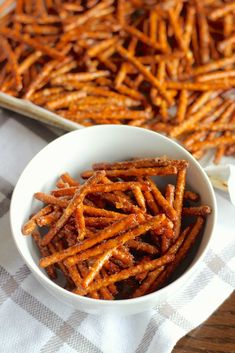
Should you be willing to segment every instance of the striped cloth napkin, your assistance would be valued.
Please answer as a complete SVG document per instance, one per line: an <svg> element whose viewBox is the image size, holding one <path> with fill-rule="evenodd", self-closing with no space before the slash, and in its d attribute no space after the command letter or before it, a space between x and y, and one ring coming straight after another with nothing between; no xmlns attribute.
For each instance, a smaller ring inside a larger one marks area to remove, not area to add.
<svg viewBox="0 0 235 353"><path fill-rule="evenodd" d="M235 252L234 234L235 230L235 210L224 193L216 192L219 210L219 217L216 231L210 249L195 274L181 290L170 300L145 313L127 317L105 316L95 316L76 311L63 305L48 293L34 278L18 253L11 236L9 220L9 208L12 191L22 170L34 155L49 142L62 133L32 120L21 117L15 114L0 109L0 245L0 331L1 353L12 353L39 352L50 353L54 352L73 353L169 353L180 338L208 318L231 293L235 283L233 256Z"/></svg>

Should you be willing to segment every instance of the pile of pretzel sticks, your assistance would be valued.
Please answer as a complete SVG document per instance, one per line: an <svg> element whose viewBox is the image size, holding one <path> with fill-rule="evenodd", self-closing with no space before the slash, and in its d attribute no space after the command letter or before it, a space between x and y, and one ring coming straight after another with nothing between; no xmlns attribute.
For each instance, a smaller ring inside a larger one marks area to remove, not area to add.
<svg viewBox="0 0 235 353"><path fill-rule="evenodd" d="M89 0L85 1L39 0L17 0L15 9L0 19L0 90L12 96L27 99L56 113L61 116L86 126L97 124L124 124L138 126L164 133L179 140L197 158L201 158L207 150L215 149L215 163L219 163L223 155L235 155L235 104L231 96L235 81L235 1L209 0L170 0L166 1L122 0ZM0 8L1 13L16 0L6 0Z"/></svg>
<svg viewBox="0 0 235 353"><path fill-rule="evenodd" d="M60 176L55 189L48 194L38 192L33 196L46 205L32 216L22 229L24 235L32 234L41 254L40 259L40 266L45 269L52 280L56 279L58 271L63 273L66 282L64 288L75 293L97 299L122 299L138 297L153 292L166 285L171 281L175 271L189 253L196 239L200 240L199 237L207 216L212 211L209 206L198 205L199 195L186 189L186 173L188 162L184 160L171 160L164 158L134 160L114 163L99 163L93 165L93 170L83 172L81 176L86 181L81 184L66 173ZM161 177L161 182L165 181L165 186L161 190L150 177ZM166 179L168 175L175 176L175 185L167 183Z"/></svg>

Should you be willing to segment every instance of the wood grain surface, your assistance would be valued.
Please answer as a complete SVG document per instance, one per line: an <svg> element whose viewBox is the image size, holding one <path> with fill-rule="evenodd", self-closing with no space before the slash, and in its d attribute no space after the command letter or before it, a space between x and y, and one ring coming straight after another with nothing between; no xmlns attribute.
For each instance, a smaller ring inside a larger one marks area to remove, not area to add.
<svg viewBox="0 0 235 353"><path fill-rule="evenodd" d="M184 337L177 343L172 353L235 353L235 291L218 310L204 323Z"/></svg>

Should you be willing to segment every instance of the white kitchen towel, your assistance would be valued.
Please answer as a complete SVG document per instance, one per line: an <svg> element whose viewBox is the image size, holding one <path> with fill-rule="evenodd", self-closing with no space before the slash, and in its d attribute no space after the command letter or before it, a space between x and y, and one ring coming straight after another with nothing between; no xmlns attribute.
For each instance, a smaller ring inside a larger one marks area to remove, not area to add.
<svg viewBox="0 0 235 353"><path fill-rule="evenodd" d="M155 308L145 313L127 317L105 316L95 316L76 311L62 304L49 294L34 278L16 250L11 234L9 222L9 209L11 194L21 172L32 157L43 147L61 133L39 123L4 110L0 110L0 245L0 333L1 353L32 353L37 352L50 353L54 352L73 353L170 353L178 340L209 317L223 302L232 292L235 284L234 267L235 241L235 207L231 205L228 195L222 192L216 192L219 215L218 222L211 246L198 270L182 289L166 302Z"/></svg>

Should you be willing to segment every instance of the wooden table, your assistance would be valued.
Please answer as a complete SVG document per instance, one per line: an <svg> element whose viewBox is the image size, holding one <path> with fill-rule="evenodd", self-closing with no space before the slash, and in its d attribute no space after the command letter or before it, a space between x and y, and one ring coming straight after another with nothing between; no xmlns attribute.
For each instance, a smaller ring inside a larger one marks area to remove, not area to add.
<svg viewBox="0 0 235 353"><path fill-rule="evenodd" d="M174 349L172 353L235 353L235 291L218 310L204 323L184 337L178 342Z"/></svg>

